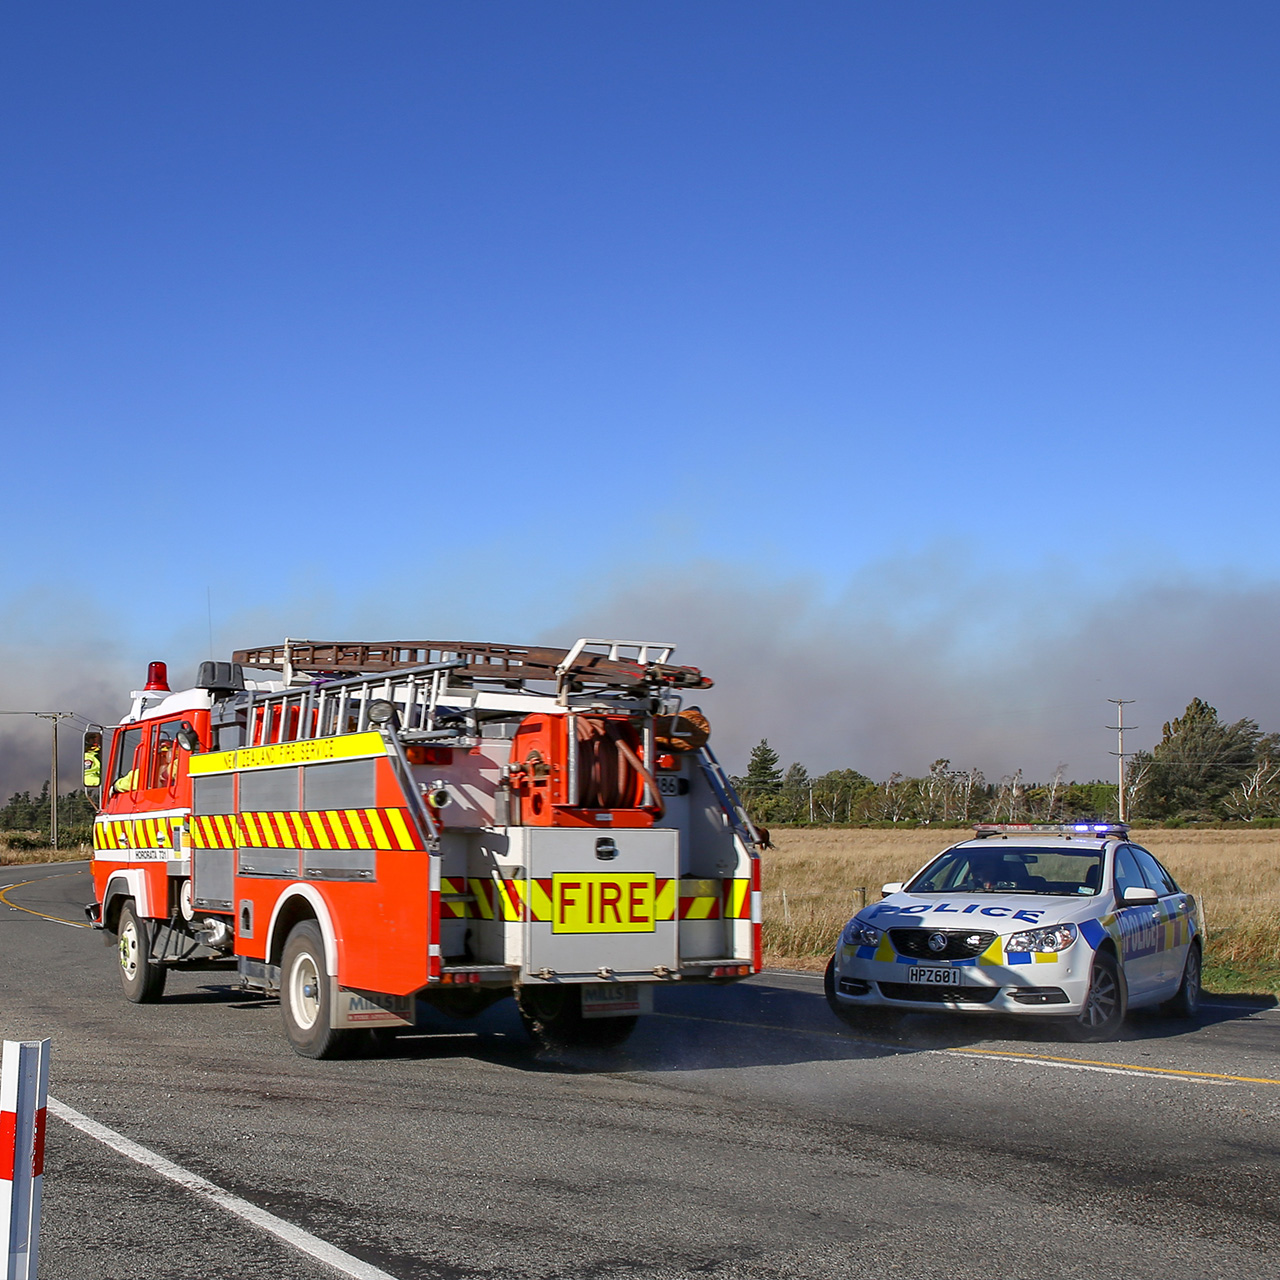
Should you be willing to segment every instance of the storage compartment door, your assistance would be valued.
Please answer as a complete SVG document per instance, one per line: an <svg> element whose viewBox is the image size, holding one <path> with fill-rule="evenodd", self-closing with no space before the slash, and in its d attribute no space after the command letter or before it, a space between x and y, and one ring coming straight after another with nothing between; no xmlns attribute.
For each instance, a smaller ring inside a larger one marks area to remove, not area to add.
<svg viewBox="0 0 1280 1280"><path fill-rule="evenodd" d="M526 972L534 977L544 967L564 979L590 979L606 968L622 979L630 974L651 976L659 965L675 970L678 964L675 900L679 835L675 830L623 829L607 833L583 829L525 828L521 833L527 843L529 917L526 921Z"/></svg>

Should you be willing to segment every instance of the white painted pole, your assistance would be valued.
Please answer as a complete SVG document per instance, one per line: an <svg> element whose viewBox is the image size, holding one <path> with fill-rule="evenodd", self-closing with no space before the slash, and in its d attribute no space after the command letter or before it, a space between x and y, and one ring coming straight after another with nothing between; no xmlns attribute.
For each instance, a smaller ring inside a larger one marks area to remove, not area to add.
<svg viewBox="0 0 1280 1280"><path fill-rule="evenodd" d="M21 1042L5 1041L0 1066L0 1245L4 1250L3 1280L36 1280L50 1050L51 1040Z"/></svg>

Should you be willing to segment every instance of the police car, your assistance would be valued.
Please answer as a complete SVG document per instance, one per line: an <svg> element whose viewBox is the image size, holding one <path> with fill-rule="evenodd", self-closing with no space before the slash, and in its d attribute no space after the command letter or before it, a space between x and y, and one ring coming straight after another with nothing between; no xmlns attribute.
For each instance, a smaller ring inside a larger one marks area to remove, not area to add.
<svg viewBox="0 0 1280 1280"><path fill-rule="evenodd" d="M826 996L835 1014L851 1025L884 1017L887 1010L1012 1014L1062 1018L1062 1029L1073 1039L1092 1041L1113 1037L1130 1009L1164 1004L1170 1013L1189 1018L1197 1012L1201 987L1202 931L1195 902L1151 853L1130 841L1124 824L1072 825L979 825L975 837L945 850L906 883L885 884L884 899L861 910L842 931L826 975Z"/></svg>

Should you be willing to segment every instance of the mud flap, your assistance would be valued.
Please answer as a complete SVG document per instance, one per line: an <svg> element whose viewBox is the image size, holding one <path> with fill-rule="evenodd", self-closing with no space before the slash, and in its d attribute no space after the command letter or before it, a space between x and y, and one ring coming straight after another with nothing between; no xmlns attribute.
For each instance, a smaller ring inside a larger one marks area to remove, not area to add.
<svg viewBox="0 0 1280 1280"><path fill-rule="evenodd" d="M330 978L332 994L330 1024L333 1029L369 1028L414 1026L416 1021L416 1001L413 995L401 996L342 988L335 979Z"/></svg>

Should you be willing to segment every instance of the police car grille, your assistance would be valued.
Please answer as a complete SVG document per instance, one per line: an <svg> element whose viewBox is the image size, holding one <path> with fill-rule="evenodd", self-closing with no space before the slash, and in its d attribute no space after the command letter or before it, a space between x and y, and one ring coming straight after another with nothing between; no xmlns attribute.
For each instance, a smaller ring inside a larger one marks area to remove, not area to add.
<svg viewBox="0 0 1280 1280"><path fill-rule="evenodd" d="M922 984L879 982L878 986L882 995L890 999L926 1003L989 1003L999 993L1000 987L956 986L935 987Z"/></svg>
<svg viewBox="0 0 1280 1280"><path fill-rule="evenodd" d="M900 955L921 959L940 960L966 959L979 955L990 946L996 935L991 931L908 928L898 928L889 930L889 936L895 951ZM940 951L931 950L927 939L939 933L947 939L946 949Z"/></svg>

